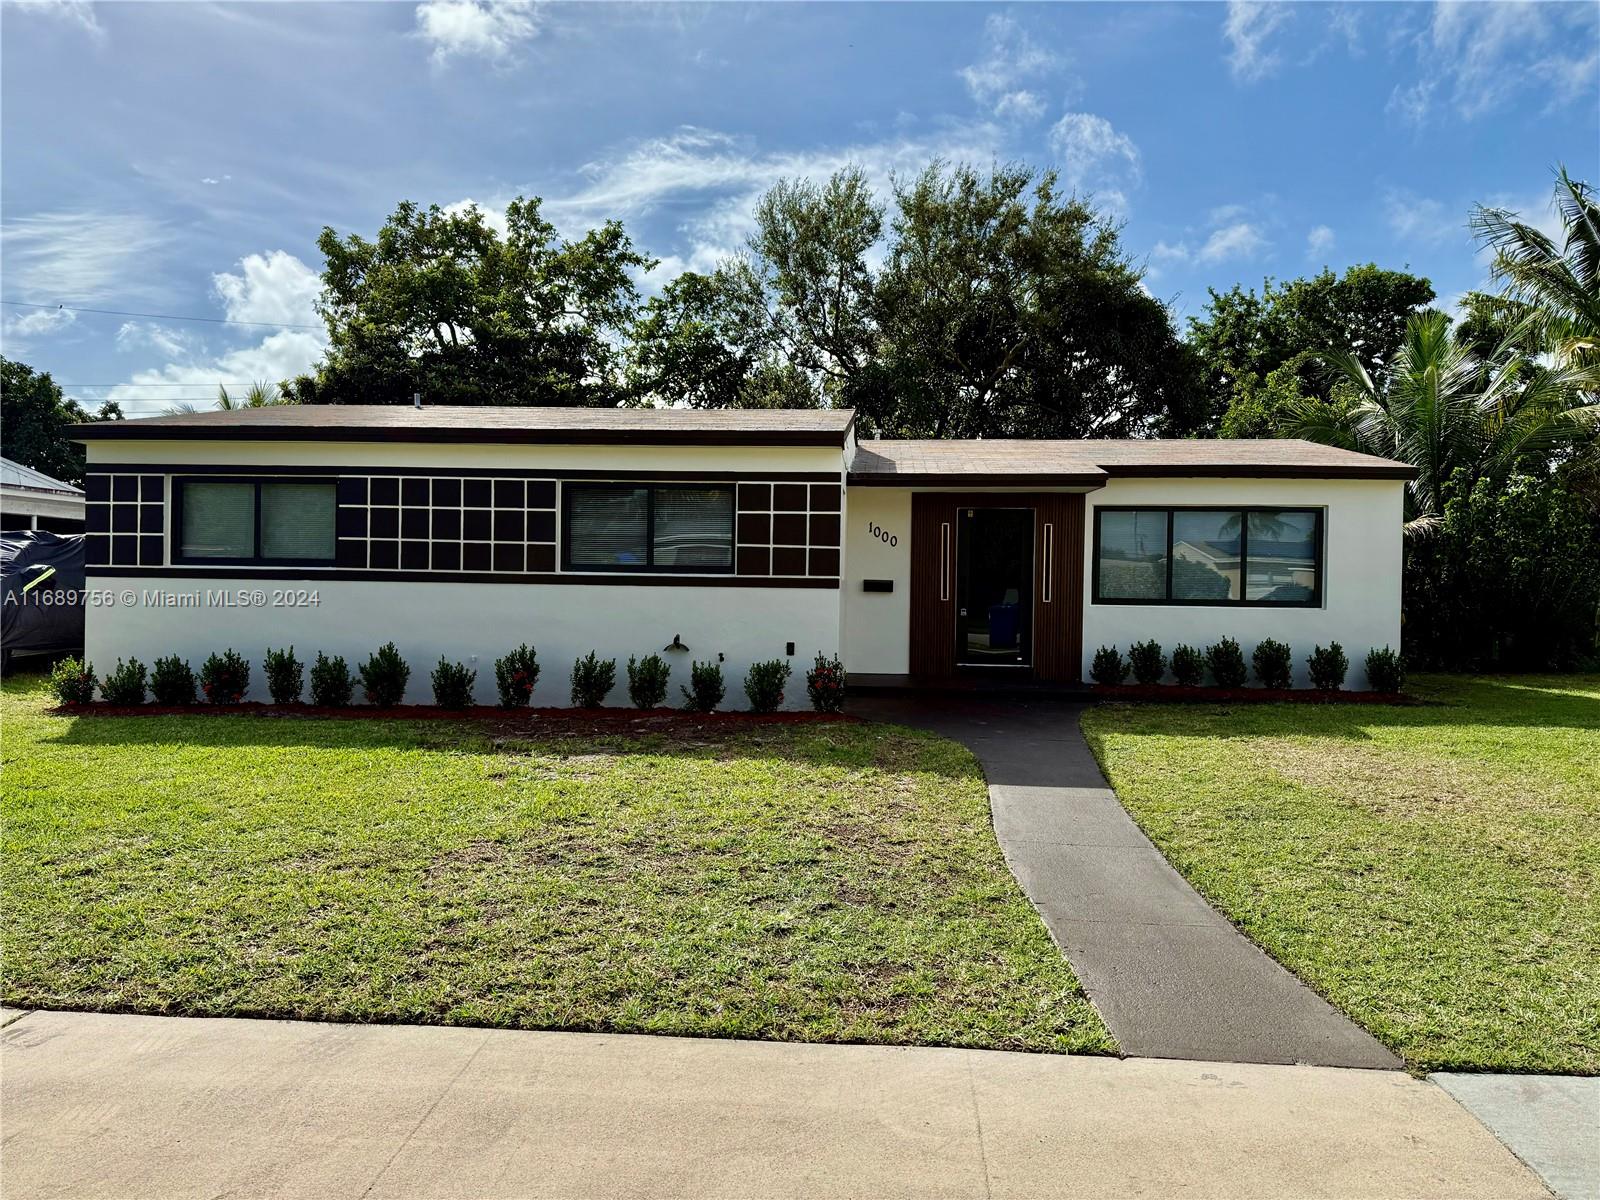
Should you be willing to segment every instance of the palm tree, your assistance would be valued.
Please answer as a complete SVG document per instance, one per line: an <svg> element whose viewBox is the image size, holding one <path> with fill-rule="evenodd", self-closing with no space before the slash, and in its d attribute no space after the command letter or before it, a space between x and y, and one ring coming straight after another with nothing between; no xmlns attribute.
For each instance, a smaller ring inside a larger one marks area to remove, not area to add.
<svg viewBox="0 0 1600 1200"><path fill-rule="evenodd" d="M1571 179L1564 167L1560 167L1555 186L1555 205L1562 227L1559 248L1557 241L1505 209L1476 206L1470 224L1478 242L1493 250L1492 272L1503 285L1508 300L1523 307L1547 346L1561 363L1600 358L1600 205L1590 184Z"/></svg>
<svg viewBox="0 0 1600 1200"><path fill-rule="evenodd" d="M1418 468L1418 477L1407 486L1405 529L1410 536L1431 532L1443 514L1445 486L1463 469L1469 483L1481 477L1502 477L1531 454L1554 454L1594 440L1595 408L1583 394L1600 383L1600 363L1565 363L1546 368L1515 348L1528 332L1520 323L1494 353L1482 360L1456 335L1446 314L1433 309L1412 315L1386 385L1380 388L1354 353L1338 352L1322 356L1339 381L1330 400L1309 398L1287 404L1279 427L1284 434L1404 461Z"/></svg>
<svg viewBox="0 0 1600 1200"><path fill-rule="evenodd" d="M219 392L215 406L216 410L233 411L242 409L294 403L292 399L285 395L278 386L264 381L257 381L251 384L243 398L236 399L229 393L225 385L219 385ZM181 402L164 409L165 415L180 415L196 413L197 409L190 402Z"/></svg>

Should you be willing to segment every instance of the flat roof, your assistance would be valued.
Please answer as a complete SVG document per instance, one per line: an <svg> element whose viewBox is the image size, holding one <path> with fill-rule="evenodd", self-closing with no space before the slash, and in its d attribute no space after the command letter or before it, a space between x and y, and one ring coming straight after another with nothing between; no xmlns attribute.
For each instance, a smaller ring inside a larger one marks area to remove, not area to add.
<svg viewBox="0 0 1600 1200"><path fill-rule="evenodd" d="M502 406L308 405L270 405L253 408L209 411L75 425L70 436L77 441L156 439L203 440L376 441L508 444L596 444L844 446L854 419L854 410L715 410Z"/></svg>
<svg viewBox="0 0 1600 1200"><path fill-rule="evenodd" d="M1100 486L1110 477L1211 477L1412 479L1417 470L1408 464L1302 440L1186 439L992 440L862 440L850 470L850 484L870 486Z"/></svg>

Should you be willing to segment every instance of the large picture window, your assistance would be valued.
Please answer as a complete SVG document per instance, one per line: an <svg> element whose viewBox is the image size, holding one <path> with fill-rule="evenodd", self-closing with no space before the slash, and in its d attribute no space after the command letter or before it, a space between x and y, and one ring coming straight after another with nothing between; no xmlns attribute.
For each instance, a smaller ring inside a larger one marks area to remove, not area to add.
<svg viewBox="0 0 1600 1200"><path fill-rule="evenodd" d="M1322 511L1317 509L1238 508L1097 508L1096 513L1093 593L1096 603L1280 606L1317 607L1322 595Z"/></svg>
<svg viewBox="0 0 1600 1200"><path fill-rule="evenodd" d="M735 523L733 487L704 485L569 484L564 487L563 559L566 570L584 571L732 572Z"/></svg>
<svg viewBox="0 0 1600 1200"><path fill-rule="evenodd" d="M175 563L332 564L335 556L336 492L332 481L207 479L176 480L177 509Z"/></svg>

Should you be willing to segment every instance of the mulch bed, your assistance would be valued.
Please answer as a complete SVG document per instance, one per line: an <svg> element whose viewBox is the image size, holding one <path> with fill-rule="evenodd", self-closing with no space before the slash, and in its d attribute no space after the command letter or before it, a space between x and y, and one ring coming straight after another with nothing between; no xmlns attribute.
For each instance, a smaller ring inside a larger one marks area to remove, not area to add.
<svg viewBox="0 0 1600 1200"><path fill-rule="evenodd" d="M1175 703L1215 703L1238 704L1267 703L1414 705L1422 702L1410 695L1364 691L1341 691L1330 692L1311 689L1230 688L1199 686L1125 684L1116 686L1095 685L1089 693L1092 698L1102 700Z"/></svg>
<svg viewBox="0 0 1600 1200"><path fill-rule="evenodd" d="M718 729L730 732L742 726L813 724L860 720L847 714L788 711L764 714L741 711L705 713L663 708L645 710L616 707L593 709L553 708L504 709L497 706L475 706L461 711L433 706L413 705L380 708L374 706L326 707L249 702L224 705L198 704L188 706L114 705L101 701L85 704L61 705L48 710L57 715L102 717L223 716L293 719L473 721L505 730L537 730L544 733L595 732L668 732Z"/></svg>

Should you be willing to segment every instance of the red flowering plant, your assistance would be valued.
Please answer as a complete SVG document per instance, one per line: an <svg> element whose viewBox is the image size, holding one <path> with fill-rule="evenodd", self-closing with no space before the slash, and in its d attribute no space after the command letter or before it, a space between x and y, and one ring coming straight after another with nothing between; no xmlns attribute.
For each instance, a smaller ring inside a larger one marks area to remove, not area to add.
<svg viewBox="0 0 1600 1200"><path fill-rule="evenodd" d="M230 648L220 655L212 654L205 660L200 672L200 682L201 690L207 702L218 705L240 703L249 687L249 663Z"/></svg>
<svg viewBox="0 0 1600 1200"><path fill-rule="evenodd" d="M531 703L531 699L540 671L535 649L524 644L495 661L495 674L500 706L507 709L526 707Z"/></svg>
<svg viewBox="0 0 1600 1200"><path fill-rule="evenodd" d="M846 673L838 657L829 658L820 653L816 656L814 665L806 674L807 694L815 710L824 713L840 713L844 707L846 688Z"/></svg>

